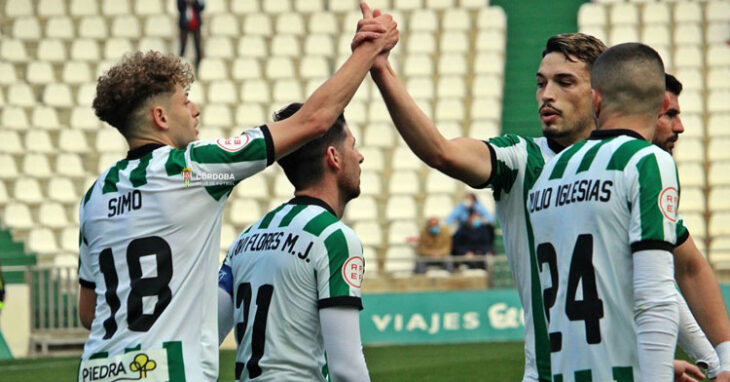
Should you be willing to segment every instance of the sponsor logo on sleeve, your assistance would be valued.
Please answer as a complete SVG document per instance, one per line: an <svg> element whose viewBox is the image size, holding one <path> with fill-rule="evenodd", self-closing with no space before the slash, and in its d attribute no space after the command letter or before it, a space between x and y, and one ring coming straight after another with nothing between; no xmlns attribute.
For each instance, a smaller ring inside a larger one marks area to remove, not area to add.
<svg viewBox="0 0 730 382"><path fill-rule="evenodd" d="M679 196L676 188L672 187L666 187L660 194L658 202L661 210L666 219L672 222L677 222L677 212L679 201Z"/></svg>
<svg viewBox="0 0 730 382"><path fill-rule="evenodd" d="M362 257L358 256L353 256L348 258L343 265L342 270L343 277L347 283L351 286L355 288L361 288L362 283L363 279L364 269L364 261Z"/></svg>
<svg viewBox="0 0 730 382"><path fill-rule="evenodd" d="M240 150L248 144L250 139L248 135L244 134L244 135L234 137L226 138L221 138L216 141L217 144L220 148L229 152L236 152Z"/></svg>

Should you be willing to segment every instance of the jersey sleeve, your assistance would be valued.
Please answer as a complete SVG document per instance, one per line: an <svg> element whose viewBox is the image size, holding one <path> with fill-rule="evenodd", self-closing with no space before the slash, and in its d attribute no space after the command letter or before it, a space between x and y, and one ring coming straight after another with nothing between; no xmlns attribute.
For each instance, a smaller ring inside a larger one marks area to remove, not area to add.
<svg viewBox="0 0 730 382"><path fill-rule="evenodd" d="M490 177L485 184L479 188L490 186L493 190L495 200L500 200L504 194L509 194L518 176L519 168L524 167L526 160L526 154L525 143L519 136L512 134L509 134L493 138L486 142L488 146L490 153L492 168Z"/></svg>
<svg viewBox="0 0 730 382"><path fill-rule="evenodd" d="M677 238L676 245L677 247L683 244L689 238L690 234L687 227L685 226L684 221L682 216L680 215L677 222L676 228L676 232Z"/></svg>
<svg viewBox="0 0 730 382"><path fill-rule="evenodd" d="M650 249L656 249L672 251L677 243L678 235L677 223L680 217L677 211L680 192L675 163L668 153L652 148L648 154L639 157L629 176L632 178L626 183L630 187L627 191L631 208L631 218L629 230L629 238L633 252Z"/></svg>
<svg viewBox="0 0 730 382"><path fill-rule="evenodd" d="M82 226L79 231L79 266L78 273L80 286L90 289L95 289L95 275L98 274L98 262L91 257L89 247L87 240L84 235Z"/></svg>
<svg viewBox="0 0 730 382"><path fill-rule="evenodd" d="M318 297L318 309L336 306L349 306L362 309L361 290L365 265L363 255L362 245L352 230L346 227L341 227L330 233L324 240L324 245L326 254L320 257L316 266Z"/></svg>

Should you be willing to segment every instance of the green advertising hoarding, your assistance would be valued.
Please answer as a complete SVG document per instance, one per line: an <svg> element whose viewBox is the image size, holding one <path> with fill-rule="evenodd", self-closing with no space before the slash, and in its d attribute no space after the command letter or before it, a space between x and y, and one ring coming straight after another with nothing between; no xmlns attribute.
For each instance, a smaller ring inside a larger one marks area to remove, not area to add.
<svg viewBox="0 0 730 382"><path fill-rule="evenodd" d="M507 341L521 340L524 335L523 331L524 323L520 301L516 290L510 289L501 290L382 294L363 295L364 309L361 313L361 329L363 344L457 343L464 342Z"/></svg>
<svg viewBox="0 0 730 382"><path fill-rule="evenodd" d="M361 313L361 333L363 343L367 345L387 344L448 343L501 341L513 341L522 340L524 336L524 324L523 313L517 292L513 289L498 289L495 290L416 293L371 294L363 296L364 309ZM730 284L722 284L721 288L727 306L730 307Z"/></svg>

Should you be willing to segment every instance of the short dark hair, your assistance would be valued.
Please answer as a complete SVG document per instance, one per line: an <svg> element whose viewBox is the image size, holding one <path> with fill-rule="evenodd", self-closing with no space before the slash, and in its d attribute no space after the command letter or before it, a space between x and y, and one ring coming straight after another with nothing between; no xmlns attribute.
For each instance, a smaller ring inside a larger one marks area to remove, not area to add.
<svg viewBox="0 0 730 382"><path fill-rule="evenodd" d="M595 62L598 56L607 49L606 45L598 38L582 33L567 33L555 35L549 38L542 53L542 57L554 52L559 52L563 54L567 60L572 60L570 56L573 56L586 63L588 70L590 70Z"/></svg>
<svg viewBox="0 0 730 382"><path fill-rule="evenodd" d="M344 128L346 124L344 114L340 114L337 119L324 135L309 142L290 154L278 160L279 164L284 171L286 176L294 186L297 191L303 189L321 180L324 173L323 157L328 146L335 146L339 147L344 141L347 135ZM283 120L292 116L302 107L302 103L292 103L285 107L274 113L273 117L274 121L278 121Z"/></svg>
<svg viewBox="0 0 730 382"><path fill-rule="evenodd" d="M664 99L665 85L665 74L663 62L659 54L653 49L647 45L639 43L624 43L612 47L608 49L598 57L591 71L591 86L602 95L604 109L627 115L657 115Z"/></svg>
<svg viewBox="0 0 730 382"><path fill-rule="evenodd" d="M679 96L683 90L683 86L679 80L674 76L665 72L665 86L666 90L672 93L677 96Z"/></svg>

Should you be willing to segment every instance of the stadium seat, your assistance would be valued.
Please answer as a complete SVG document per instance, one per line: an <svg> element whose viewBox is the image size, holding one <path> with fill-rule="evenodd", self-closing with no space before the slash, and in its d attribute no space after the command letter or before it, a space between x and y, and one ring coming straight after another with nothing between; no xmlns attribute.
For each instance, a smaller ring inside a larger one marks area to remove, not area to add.
<svg viewBox="0 0 730 382"><path fill-rule="evenodd" d="M28 129L29 125L27 116L25 112L22 108L18 107L10 106L5 106L3 109L3 113L0 114L1 119L1 123L3 127L10 128L18 130L23 130ZM10 96L7 97L11 100Z"/></svg>
<svg viewBox="0 0 730 382"><path fill-rule="evenodd" d="M472 25L471 18L467 10L466 9L455 9L449 9L444 12L442 22L442 29L445 31L460 31L468 33L471 29Z"/></svg>
<svg viewBox="0 0 730 382"><path fill-rule="evenodd" d="M394 150L392 160L392 165L394 170L421 170L424 166L422 162L411 151L408 147L400 146Z"/></svg>
<svg viewBox="0 0 730 382"><path fill-rule="evenodd" d="M294 102L301 102L303 99L303 92L300 84L298 80L290 79L276 80L273 85L273 93L274 103L284 105Z"/></svg>
<svg viewBox="0 0 730 382"><path fill-rule="evenodd" d="M697 68L678 68L674 73L677 78L681 79L682 84L684 89L692 90L697 91L702 91L704 88L704 78L703 74L701 70Z"/></svg>
<svg viewBox="0 0 730 382"><path fill-rule="evenodd" d="M308 29L310 34L323 34L336 35L340 33L335 16L332 12L317 12L311 14L309 20L308 25ZM355 29L356 24L352 24L350 31Z"/></svg>
<svg viewBox="0 0 730 382"><path fill-rule="evenodd" d="M3 218L5 226L12 229L21 229L26 230L32 228L34 224L30 211L27 205L13 202L6 205L4 211Z"/></svg>
<svg viewBox="0 0 730 382"><path fill-rule="evenodd" d="M32 113L31 120L34 127L38 127L47 130L55 130L59 129L60 125L59 121L58 116L55 109L51 107L43 106L37 106L33 108Z"/></svg>
<svg viewBox="0 0 730 382"><path fill-rule="evenodd" d="M375 101L370 103L370 106L368 110L368 119L371 123L376 122L385 123L389 123L391 122L387 108L384 102Z"/></svg>
<svg viewBox="0 0 730 382"><path fill-rule="evenodd" d="M104 0L102 6L102 13L106 16L111 16L126 15L130 13L130 9L129 0ZM56 0L49 0L54 2Z"/></svg>
<svg viewBox="0 0 730 382"><path fill-rule="evenodd" d="M259 2L254 0L250 1L231 1L231 10L234 14L239 15L243 15L251 13L255 13L260 12Z"/></svg>
<svg viewBox="0 0 730 382"><path fill-rule="evenodd" d="M90 61L94 62L100 60L100 55L98 43L96 41L88 39L78 39L71 42L70 55L71 59L76 60L86 61Z"/></svg>
<svg viewBox="0 0 730 382"><path fill-rule="evenodd" d="M228 76L225 62L221 59L207 57L202 59L200 64L199 71L199 77L201 81L227 80Z"/></svg>
<svg viewBox="0 0 730 382"><path fill-rule="evenodd" d="M250 127L259 125L265 122L267 119L261 105L253 103L245 103L240 105L236 107L235 118L236 124L242 129Z"/></svg>
<svg viewBox="0 0 730 382"><path fill-rule="evenodd" d="M730 88L730 82L726 80L730 77L730 66L726 67L712 67L708 70L707 75L707 86L709 90L722 89L726 89ZM677 78L683 78L682 76ZM684 82L684 78L682 81Z"/></svg>
<svg viewBox="0 0 730 382"><path fill-rule="evenodd" d="M68 61L63 65L62 76L63 83L78 85L79 84L91 83L92 81L91 69L87 63L82 61ZM91 95L91 101L95 95L95 88L94 91ZM91 102L90 102L81 105L91 106Z"/></svg>
<svg viewBox="0 0 730 382"><path fill-rule="evenodd" d="M78 33L79 37L84 38L100 40L105 40L108 36L105 18L98 16L91 16L82 18L78 25Z"/></svg>
<svg viewBox="0 0 730 382"><path fill-rule="evenodd" d="M235 104L238 102L235 85L230 81L226 81L218 80L212 82L208 84L208 88L207 90L208 94L207 98L208 102L212 103L229 104Z"/></svg>
<svg viewBox="0 0 730 382"><path fill-rule="evenodd" d="M671 19L670 14L669 4L665 2L658 2L654 3L648 3L643 6L642 15L642 20L644 24L657 24L668 25Z"/></svg>
<svg viewBox="0 0 730 382"><path fill-rule="evenodd" d="M58 63L65 62L67 58L66 50L62 41L53 39L44 39L39 42L37 54L38 60L51 63Z"/></svg>
<svg viewBox="0 0 730 382"><path fill-rule="evenodd" d="M707 106L708 112L713 113L726 113L730 112L730 104L728 101L730 98L730 89L718 89L709 91Z"/></svg>
<svg viewBox="0 0 730 382"><path fill-rule="evenodd" d="M724 21L727 25L727 21L730 21L730 4L726 1L710 1L706 3L705 10L705 19L710 22L714 22L717 21L722 22Z"/></svg>
<svg viewBox="0 0 730 382"><path fill-rule="evenodd" d="M361 165L362 171L370 171L383 172L385 169L385 161L383 156L383 152L379 148L375 147L362 147L358 149L365 159Z"/></svg>
<svg viewBox="0 0 730 382"><path fill-rule="evenodd" d="M619 25L611 28L609 35L608 44L611 46L629 42L635 42L639 41L639 35L637 27L634 25L630 25Z"/></svg>
<svg viewBox="0 0 730 382"><path fill-rule="evenodd" d="M502 77L504 70L504 59L499 53L491 52L478 52L475 59L473 68L474 74L490 74Z"/></svg>
<svg viewBox="0 0 730 382"><path fill-rule="evenodd" d="M13 24L12 33L12 37L19 40L26 41L33 41L41 39L41 30L40 25L38 21L35 17L23 17L14 20Z"/></svg>
<svg viewBox="0 0 730 382"><path fill-rule="evenodd" d="M133 16L127 15L121 15L114 18L112 22L112 36L128 38L132 39L136 39L140 37L140 31L139 22L137 18Z"/></svg>
<svg viewBox="0 0 730 382"><path fill-rule="evenodd" d="M286 79L295 77L294 65L291 59L287 57L278 57L274 56L266 62L266 77L270 79Z"/></svg>
<svg viewBox="0 0 730 382"><path fill-rule="evenodd" d="M638 24L638 11L636 5L631 3L617 3L612 6L610 12L610 17L612 26L623 25L629 25L634 26Z"/></svg>
<svg viewBox="0 0 730 382"><path fill-rule="evenodd" d="M712 44L707 47L707 64L710 68L715 67L726 67L730 66L730 47L723 43L716 44Z"/></svg>
<svg viewBox="0 0 730 382"><path fill-rule="evenodd" d="M69 205L75 203L80 197L75 190L73 184L69 178L56 177L49 180L46 190L47 190L45 195L49 198L47 199Z"/></svg>
<svg viewBox="0 0 730 382"><path fill-rule="evenodd" d="M294 188L282 171L275 176L274 181L273 187L274 195L284 197L292 195L294 191Z"/></svg>
<svg viewBox="0 0 730 382"><path fill-rule="evenodd" d="M224 223L221 227L221 237L220 241L222 250L228 251L231 245L236 239L239 233L235 230L233 226Z"/></svg>
<svg viewBox="0 0 730 382"><path fill-rule="evenodd" d="M423 8L423 0L393 0L393 6L395 9L407 11L412 11L417 10Z"/></svg>
<svg viewBox="0 0 730 382"><path fill-rule="evenodd" d="M315 34L311 35L306 35L304 45L304 50L307 56L317 56L334 57L335 53L334 43L331 36L324 34Z"/></svg>
<svg viewBox="0 0 730 382"><path fill-rule="evenodd" d="M426 5L428 8L435 9L443 10L447 9L452 8L455 6L455 0L426 0Z"/></svg>
<svg viewBox="0 0 730 382"><path fill-rule="evenodd" d="M438 217L442 219L446 217L453 210L454 206L453 200L451 195L445 194L430 194L426 196L426 198L423 207L423 211L422 215L425 217L429 217L433 216Z"/></svg>
<svg viewBox="0 0 730 382"><path fill-rule="evenodd" d="M407 76L432 76L434 72L434 65L433 60L430 56L422 54L415 55L408 55L405 60L404 67L404 74Z"/></svg>
<svg viewBox="0 0 730 382"><path fill-rule="evenodd" d="M472 122L471 126L469 126L468 132L468 136L471 138L483 140L500 135L500 129L495 120L477 120Z"/></svg>
<svg viewBox="0 0 730 382"><path fill-rule="evenodd" d="M3 60L15 63L22 63L28 61L28 56L24 45L22 41L14 39L4 38L0 40L0 56Z"/></svg>
<svg viewBox="0 0 730 382"><path fill-rule="evenodd" d="M457 188L457 182L452 178L445 175L438 171L430 168L426 175L425 188L426 194L452 194L456 192Z"/></svg>
<svg viewBox="0 0 730 382"><path fill-rule="evenodd" d="M12 18L16 17L29 16L33 16L33 4L32 0L7 0L7 2L5 5L5 15Z"/></svg>
<svg viewBox="0 0 730 382"><path fill-rule="evenodd" d="M694 113L686 113L682 112L681 117L685 130L682 137L701 139L705 135L704 128L705 125L703 117L701 115Z"/></svg>
<svg viewBox="0 0 730 382"><path fill-rule="evenodd" d="M35 153L39 153L46 154L55 153L57 149L52 143L49 135L46 131L38 130L29 130L25 135L25 147L28 152Z"/></svg>
<svg viewBox="0 0 730 382"><path fill-rule="evenodd" d="M68 225L68 220L64 208L61 204L52 202L43 202L39 208L39 221L42 226L54 229L59 229Z"/></svg>
<svg viewBox="0 0 730 382"><path fill-rule="evenodd" d="M270 45L272 54L279 56L290 57L295 58L301 55L299 47L299 42L296 36L292 35L275 35L272 39Z"/></svg>
<svg viewBox="0 0 730 382"><path fill-rule="evenodd" d="M430 100L434 98L434 86L432 77L428 76L422 77L409 77L406 81L406 88L411 96L415 99L426 99Z"/></svg>
<svg viewBox="0 0 730 382"><path fill-rule="evenodd" d="M222 128L214 126L209 126L199 130L198 140L203 141L207 141L216 140L222 137L228 136L228 134L224 133Z"/></svg>
<svg viewBox="0 0 730 382"><path fill-rule="evenodd" d="M483 51L500 53L504 52L506 39L505 39L503 31L497 30L481 30L477 32L475 43L477 51L481 52Z"/></svg>
<svg viewBox="0 0 730 382"><path fill-rule="evenodd" d="M601 26L585 26L580 28L579 32L595 37L602 41L607 42L608 40L608 36L606 32L606 28Z"/></svg>
<svg viewBox="0 0 730 382"><path fill-rule="evenodd" d="M385 213L387 219L391 221L393 220L414 219L417 217L416 203L412 196L402 195L398 195L392 196L387 201Z"/></svg>
<svg viewBox="0 0 730 382"><path fill-rule="evenodd" d="M326 78L331 75L328 62L324 57L313 56L307 55L301 59L299 66L300 73L299 74L302 79L315 79ZM306 92L305 96L312 93Z"/></svg>
<svg viewBox="0 0 730 382"><path fill-rule="evenodd" d="M390 174L388 192L390 196L395 195L417 195L421 192L422 188L421 188L418 174L412 170L396 170Z"/></svg>
<svg viewBox="0 0 730 382"><path fill-rule="evenodd" d="M408 19L408 24L410 32L429 32L434 33L438 31L439 27L437 15L434 10L426 9L419 9L411 12L410 16Z"/></svg>
<svg viewBox="0 0 730 382"><path fill-rule="evenodd" d="M701 164L695 163L678 163L677 167L679 175L680 183L683 187L695 186L696 187L703 187L705 179L705 172Z"/></svg>
<svg viewBox="0 0 730 382"><path fill-rule="evenodd" d="M69 41L75 38L74 28L72 20L70 18L61 16L52 17L46 21L45 26L45 35L47 38L63 40Z"/></svg>
<svg viewBox="0 0 730 382"><path fill-rule="evenodd" d="M203 111L201 112L202 122L203 126L212 126L228 128L232 126L232 118L229 106L225 105L211 103L203 107Z"/></svg>
<svg viewBox="0 0 730 382"><path fill-rule="evenodd" d="M703 32L698 24L691 23L693 24L680 24L675 26L674 31L674 41L675 45L680 46L686 45L693 46L697 46L703 44Z"/></svg>
<svg viewBox="0 0 730 382"><path fill-rule="evenodd" d="M255 200L247 199L234 199L230 208L229 219L232 224L239 226L248 225L260 219L261 217L260 205Z"/></svg>
<svg viewBox="0 0 730 382"><path fill-rule="evenodd" d="M143 52L151 50L158 51L164 53L170 52L170 47L168 43L164 39L157 37L144 37L139 40L138 50Z"/></svg>
<svg viewBox="0 0 730 382"><path fill-rule="evenodd" d="M601 26L601 27L606 25L606 14L605 7L599 4L593 3L585 3L579 8L578 15L578 24L581 28L587 26Z"/></svg>
<svg viewBox="0 0 730 382"><path fill-rule="evenodd" d="M436 50L436 43L435 38L433 33L429 32L414 32L410 33L406 42L406 52L410 54L433 54Z"/></svg>
<svg viewBox="0 0 730 382"><path fill-rule="evenodd" d="M390 223L388 230L388 245L403 245L418 238L419 233L419 229L414 221L410 220L405 220L401 221L394 221Z"/></svg>
<svg viewBox="0 0 730 382"><path fill-rule="evenodd" d="M75 129L88 130L94 130L100 127L100 122L94 113L93 109L86 107L75 107L71 110L70 123L70 127Z"/></svg>
<svg viewBox="0 0 730 382"><path fill-rule="evenodd" d="M460 5L462 8L469 9L478 9L482 8L486 5L488 5L488 2L484 0L460 0Z"/></svg>
<svg viewBox="0 0 730 382"><path fill-rule="evenodd" d="M477 24L478 30L490 30L488 29L506 30L506 15L504 11L501 7L495 6L491 6L480 9L477 18Z"/></svg>
<svg viewBox="0 0 730 382"><path fill-rule="evenodd" d="M496 121L500 119L501 113L501 103L497 99L489 98L478 98L473 100L471 107L471 116L472 120L490 119Z"/></svg>
<svg viewBox="0 0 730 382"><path fill-rule="evenodd" d="M726 211L720 212L713 212L710 219L709 230L711 236L730 235L730 212Z"/></svg>
<svg viewBox="0 0 730 382"><path fill-rule="evenodd" d="M730 114L716 114L710 116L708 124L708 136L730 136Z"/></svg>
<svg viewBox="0 0 730 382"><path fill-rule="evenodd" d="M276 16L276 28L277 35L301 35L305 34L305 28L304 23L303 16L297 13L283 13Z"/></svg>
<svg viewBox="0 0 730 382"><path fill-rule="evenodd" d="M148 16L145 21L144 31L145 35L153 37L158 37L167 39L171 39L177 35L177 26L173 24L173 20L166 15L155 15L151 16ZM206 48L210 42L206 41Z"/></svg>
<svg viewBox="0 0 730 382"><path fill-rule="evenodd" d="M671 43L671 39L668 25L651 25L643 27L641 35L641 42L642 42L651 46L659 46L668 47Z"/></svg>
<svg viewBox="0 0 730 382"><path fill-rule="evenodd" d="M16 73L15 68L12 63L6 62L0 62L0 84L5 86L13 84L17 82L18 80Z"/></svg>
<svg viewBox="0 0 730 382"><path fill-rule="evenodd" d="M37 180L32 178L20 178L15 181L13 193L14 199L28 205L36 205L44 201L44 198L39 184Z"/></svg>
<svg viewBox="0 0 730 382"><path fill-rule="evenodd" d="M702 162L704 158L705 147L701 140L686 138L681 138L677 143L674 152L674 157L677 162L689 162L693 161L698 162Z"/></svg>
<svg viewBox="0 0 730 382"><path fill-rule="evenodd" d="M679 213L683 214L687 212L700 212L704 211L705 203L705 197L702 189L694 187L683 187L681 191L681 201L679 209Z"/></svg>
<svg viewBox="0 0 730 382"><path fill-rule="evenodd" d="M59 140L59 147L62 151L71 153L82 154L86 153L90 151L84 134L81 130L71 129L64 129L60 131Z"/></svg>
<svg viewBox="0 0 730 382"><path fill-rule="evenodd" d="M27 69L27 73L26 77L27 81L31 84L38 85L44 85L50 83L52 83L56 81L53 68L49 62L39 61L33 61L28 64Z"/></svg>
<svg viewBox="0 0 730 382"><path fill-rule="evenodd" d="M372 147L378 147L386 149L394 146L395 144L394 128L390 124L380 123L370 123L365 130L363 141L365 146Z"/></svg>
<svg viewBox="0 0 730 382"><path fill-rule="evenodd" d="M384 264L384 271L390 273L393 277L397 278L410 277L414 269L416 256L412 247L408 246L404 246L390 246L386 252Z"/></svg>
<svg viewBox="0 0 730 382"><path fill-rule="evenodd" d="M270 94L267 82L262 80L248 80L244 81L241 87L241 100L245 103L250 102L267 103L271 101Z"/></svg>
<svg viewBox="0 0 730 382"><path fill-rule="evenodd" d="M136 14L144 16L162 14L163 10L160 0L135 0L135 5L134 9Z"/></svg>
<svg viewBox="0 0 730 382"><path fill-rule="evenodd" d="M713 162L710 166L708 177L710 187L721 186L730 186L730 164L722 162Z"/></svg>
<svg viewBox="0 0 730 382"><path fill-rule="evenodd" d="M324 10L325 8L324 4L324 0L294 0L294 8L297 12L306 13L318 12ZM332 6L329 7L332 8Z"/></svg>
<svg viewBox="0 0 730 382"><path fill-rule="evenodd" d="M0 168L4 169L0 173L0 179L15 179L18 175L18 168L14 159L13 156L6 154L0 154Z"/></svg>
<svg viewBox="0 0 730 382"><path fill-rule="evenodd" d="M442 54L456 53L466 55L470 49L469 37L466 32L456 31L449 31L447 32L441 33L440 37L439 50Z"/></svg>
<svg viewBox="0 0 730 382"><path fill-rule="evenodd" d="M21 142L18 132L10 130L0 130L0 142L2 142L2 145L0 145L0 153L7 154L20 154L24 152L24 146Z"/></svg>
<svg viewBox="0 0 730 382"><path fill-rule="evenodd" d="M472 96L475 98L501 98L503 90L502 87L502 80L499 76L486 74L482 74L475 77L472 82Z"/></svg>
<svg viewBox="0 0 730 382"><path fill-rule="evenodd" d="M359 221L354 223L352 228L356 232L358 236L361 241L362 245L366 246L377 247L382 247L384 243L382 231L379 224L375 221Z"/></svg>
<svg viewBox="0 0 730 382"><path fill-rule="evenodd" d="M292 9L290 0L280 0L276 1L266 1L262 2L263 7L263 11L268 14L272 14L290 12Z"/></svg>
<svg viewBox="0 0 730 382"><path fill-rule="evenodd" d="M268 57L268 51L266 43L262 36L250 36L246 35L239 38L238 43L238 52L239 56L247 57L251 57L262 58Z"/></svg>
<svg viewBox="0 0 730 382"><path fill-rule="evenodd" d="M238 80L258 79L261 78L261 69L258 60L254 58L248 57L239 57L234 60L232 66L232 75L233 79Z"/></svg>
<svg viewBox="0 0 730 382"><path fill-rule="evenodd" d="M78 17L79 16L92 16L98 14L98 4L97 0L71 0L70 9L70 15Z"/></svg>
<svg viewBox="0 0 730 382"><path fill-rule="evenodd" d="M464 103L461 99L457 99L442 98L437 101L436 108L436 118L441 121L460 121L464 120L465 116Z"/></svg>
<svg viewBox="0 0 730 382"><path fill-rule="evenodd" d="M727 197L730 193L730 189L726 187L714 187L709 190L708 207L708 211L724 211L722 210L730 211L730 199ZM682 189L682 198L680 206L684 206L685 196L685 191L686 190Z"/></svg>
<svg viewBox="0 0 730 382"><path fill-rule="evenodd" d="M366 195L361 195L361 196L351 201L346 209L345 214L346 219L350 221L373 220L378 220L378 209L374 198Z"/></svg>
<svg viewBox="0 0 730 382"><path fill-rule="evenodd" d="M112 153L106 152L108 153L102 153L99 157L95 174L101 175L110 168L116 164L117 162L126 156L122 153Z"/></svg>
<svg viewBox="0 0 730 382"><path fill-rule="evenodd" d="M380 197L382 192L381 177L377 172L371 171L362 171L360 179L360 187L362 195L367 195L375 197Z"/></svg>
<svg viewBox="0 0 730 382"><path fill-rule="evenodd" d="M681 97L682 102L681 109L683 113L692 114L700 114L704 112L704 108L705 104L702 96L700 92L696 91L687 90L682 92Z"/></svg>
<svg viewBox="0 0 730 382"><path fill-rule="evenodd" d="M445 54L441 54L439 57L438 68L438 73L440 76L449 75L453 75L466 76L467 70L468 65L466 60L466 56L459 53L449 53Z"/></svg>
<svg viewBox="0 0 730 382"><path fill-rule="evenodd" d="M73 153L62 153L57 156L55 160L55 174L70 178L79 179L86 176L80 156Z"/></svg>
<svg viewBox="0 0 730 382"><path fill-rule="evenodd" d="M54 255L58 250L58 248L55 237L50 229L46 228L34 228L30 230L26 243L27 251L34 252L41 256L48 255Z"/></svg>
<svg viewBox="0 0 730 382"><path fill-rule="evenodd" d="M6 187L4 182L0 181L0 206L5 206L10 200Z"/></svg>
<svg viewBox="0 0 730 382"><path fill-rule="evenodd" d="M268 199L270 195L265 177L257 176L252 176L237 185L234 189L234 194L237 199L255 199L264 201Z"/></svg>
<svg viewBox="0 0 730 382"><path fill-rule="evenodd" d="M462 99L466 97L466 87L463 76L439 76L437 87L437 94L439 98L453 98ZM501 88L500 92L499 96L501 96Z"/></svg>
<svg viewBox="0 0 730 382"><path fill-rule="evenodd" d="M244 17L243 28L243 35L249 35L272 36L272 30L271 21L268 15L264 14L253 14L248 14Z"/></svg>
<svg viewBox="0 0 730 382"><path fill-rule="evenodd" d="M87 82L80 85L77 91L76 104L82 106L91 107L96 94L96 84L91 82Z"/></svg>
<svg viewBox="0 0 730 382"><path fill-rule="evenodd" d="M698 23L702 21L702 14L700 4L696 2L678 2L674 8L674 19L675 23L689 22Z"/></svg>

